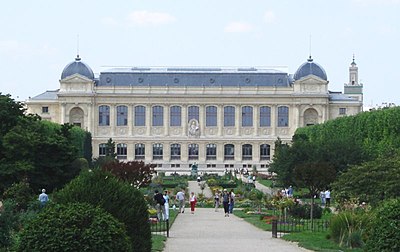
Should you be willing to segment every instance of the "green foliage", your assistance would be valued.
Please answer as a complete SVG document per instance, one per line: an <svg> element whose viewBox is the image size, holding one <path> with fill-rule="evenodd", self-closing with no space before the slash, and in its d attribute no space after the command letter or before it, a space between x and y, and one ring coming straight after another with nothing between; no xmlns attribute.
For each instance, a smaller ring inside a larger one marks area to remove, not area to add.
<svg viewBox="0 0 400 252"><path fill-rule="evenodd" d="M15 202L12 200L4 200L3 203L3 207L0 214L0 249L3 248L8 248L12 243L12 238L11 236L14 230L17 229L18 224L17 226L18 217L17 213L15 210Z"/></svg>
<svg viewBox="0 0 400 252"><path fill-rule="evenodd" d="M400 199L394 199L384 202L382 206L376 209L370 228L368 232L368 239L366 245L366 251L382 251L380 252L399 251L400 249Z"/></svg>
<svg viewBox="0 0 400 252"><path fill-rule="evenodd" d="M306 219L310 219L311 215L311 204L295 204L290 207L288 212L292 217L297 218ZM313 218L318 219L322 217L322 214L323 210L319 205L315 204L314 203L313 210Z"/></svg>
<svg viewBox="0 0 400 252"><path fill-rule="evenodd" d="M132 251L129 239L125 231L124 225L119 222L113 217L102 209L94 207L88 204L76 203L67 205L49 205L35 218L28 223L20 235L20 239L16 251Z"/></svg>
<svg viewBox="0 0 400 252"><path fill-rule="evenodd" d="M382 157L372 161L366 162L360 165L351 167L348 171L340 175L337 181L332 185L336 198L340 203L351 198L356 198L360 202L367 202L373 205L379 204L382 200L399 197L400 185L399 181L400 175L400 156L396 154L391 157Z"/></svg>
<svg viewBox="0 0 400 252"><path fill-rule="evenodd" d="M11 199L15 202L17 211L26 210L27 210L28 206L29 203L33 200L34 196L32 189L29 187L29 183L28 183L24 181L16 183L15 183L3 193L3 199Z"/></svg>
<svg viewBox="0 0 400 252"><path fill-rule="evenodd" d="M23 117L25 109L22 103L18 102L11 98L11 95L7 94L8 95L4 95L0 92L0 143L1 145L1 140L4 135L16 125L20 117ZM2 157L0 153L0 160L1 158Z"/></svg>
<svg viewBox="0 0 400 252"><path fill-rule="evenodd" d="M150 227L148 221L148 216L147 205L142 193L127 183L120 181L110 173L95 168L93 171L82 171L80 175L69 183L61 190L53 194L53 198L55 202L67 204L75 202L88 203L103 208L121 222L125 224L128 236L130 236L134 251L141 251L145 252L151 250L151 238Z"/></svg>
<svg viewBox="0 0 400 252"><path fill-rule="evenodd" d="M151 182L152 177L155 171L154 170L155 164L146 164L142 161L135 161L121 162L117 160L113 162L109 162L105 164L102 168L103 170L111 172L115 176L119 179L123 181L127 182L134 186L135 188L139 188L143 187L148 186Z"/></svg>
<svg viewBox="0 0 400 252"><path fill-rule="evenodd" d="M365 236L365 232L368 224L370 220L370 216L365 212L344 211L332 217L330 226L331 236L340 246L352 248L363 247L364 243Z"/></svg>

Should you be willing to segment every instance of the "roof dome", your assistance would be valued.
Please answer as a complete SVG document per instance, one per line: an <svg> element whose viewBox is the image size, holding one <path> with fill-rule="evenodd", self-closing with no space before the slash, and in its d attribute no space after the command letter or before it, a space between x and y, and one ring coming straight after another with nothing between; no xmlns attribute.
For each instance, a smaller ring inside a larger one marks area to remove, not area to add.
<svg viewBox="0 0 400 252"><path fill-rule="evenodd" d="M79 74L88 78L92 80L94 79L94 75L92 69L86 64L82 62L81 63L81 59L78 54L74 62L72 62L65 67L60 78L63 79L74 74Z"/></svg>
<svg viewBox="0 0 400 252"><path fill-rule="evenodd" d="M324 80L327 80L327 76L325 71L319 64L315 63L311 57L312 56L310 56L306 63L302 64L298 69L295 74L294 77L295 80L298 80L309 75L314 75Z"/></svg>

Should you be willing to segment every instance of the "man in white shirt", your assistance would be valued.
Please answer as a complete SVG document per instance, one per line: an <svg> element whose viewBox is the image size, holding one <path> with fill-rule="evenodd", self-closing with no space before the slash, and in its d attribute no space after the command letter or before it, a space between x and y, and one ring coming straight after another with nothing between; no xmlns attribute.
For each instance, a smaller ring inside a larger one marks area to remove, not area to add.
<svg viewBox="0 0 400 252"><path fill-rule="evenodd" d="M177 193L176 196L176 200L178 200L179 209L179 213L184 213L185 207L185 196L184 189L183 189Z"/></svg>
<svg viewBox="0 0 400 252"><path fill-rule="evenodd" d="M330 191L328 189L325 191L325 195L326 207L330 208L328 207L330 207L330 202L331 198Z"/></svg>

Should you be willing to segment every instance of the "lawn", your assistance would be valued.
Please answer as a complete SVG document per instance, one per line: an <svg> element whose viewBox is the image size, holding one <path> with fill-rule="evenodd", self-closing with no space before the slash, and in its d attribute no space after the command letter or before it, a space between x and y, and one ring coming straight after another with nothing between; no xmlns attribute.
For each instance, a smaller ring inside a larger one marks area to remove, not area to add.
<svg viewBox="0 0 400 252"><path fill-rule="evenodd" d="M270 187L271 189L273 181L271 180L265 179L261 179L263 180L258 180L259 183L267 187Z"/></svg>
<svg viewBox="0 0 400 252"><path fill-rule="evenodd" d="M329 231L321 232L313 232L306 231L302 232L291 233L286 235L281 238L285 240L294 242L298 242L299 246L315 251L333 252L337 252L341 251L346 252L361 252L363 249L352 249L339 247L339 245L332 240L327 238L329 235Z"/></svg>
<svg viewBox="0 0 400 252"><path fill-rule="evenodd" d="M166 236L160 235L152 234L152 247L151 251L154 252L163 251L165 244L164 244L167 238Z"/></svg>

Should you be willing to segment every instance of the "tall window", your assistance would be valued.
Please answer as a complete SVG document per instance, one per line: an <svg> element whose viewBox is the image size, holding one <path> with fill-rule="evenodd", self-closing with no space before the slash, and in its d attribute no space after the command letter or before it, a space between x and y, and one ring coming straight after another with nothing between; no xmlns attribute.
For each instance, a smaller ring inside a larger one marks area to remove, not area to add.
<svg viewBox="0 0 400 252"><path fill-rule="evenodd" d="M270 160L270 145L266 144L261 144L260 147L260 160Z"/></svg>
<svg viewBox="0 0 400 252"><path fill-rule="evenodd" d="M121 143L119 144L117 144L117 159L127 159L127 144Z"/></svg>
<svg viewBox="0 0 400 252"><path fill-rule="evenodd" d="M263 106L261 107L260 108L260 127L270 127L271 125L271 108L267 106Z"/></svg>
<svg viewBox="0 0 400 252"><path fill-rule="evenodd" d="M188 121L193 120L191 119L196 119L199 123L199 107L197 106L191 106L189 107L188 108Z"/></svg>
<svg viewBox="0 0 400 252"><path fill-rule="evenodd" d="M217 147L216 144L207 144L206 147L206 160L216 160Z"/></svg>
<svg viewBox="0 0 400 252"><path fill-rule="evenodd" d="M127 123L128 117L128 107L126 106L120 105L122 106L117 106L117 126L125 126L129 123Z"/></svg>
<svg viewBox="0 0 400 252"><path fill-rule="evenodd" d="M144 106L136 106L135 109L135 117L134 121L135 126L145 126L146 114L146 110Z"/></svg>
<svg viewBox="0 0 400 252"><path fill-rule="evenodd" d="M106 156L106 144L104 143L100 144L99 145L99 156Z"/></svg>
<svg viewBox="0 0 400 252"><path fill-rule="evenodd" d="M224 160L233 160L234 158L234 145L232 144L226 144L224 147Z"/></svg>
<svg viewBox="0 0 400 252"><path fill-rule="evenodd" d="M103 106L99 106L99 126L109 126L110 124L110 107L106 105L101 105Z"/></svg>
<svg viewBox="0 0 400 252"><path fill-rule="evenodd" d="M145 145L143 144L135 144L135 159L137 160L141 160L145 159Z"/></svg>
<svg viewBox="0 0 400 252"><path fill-rule="evenodd" d="M244 144L243 146L242 144L242 160L252 160L252 145L248 144Z"/></svg>
<svg viewBox="0 0 400 252"><path fill-rule="evenodd" d="M171 144L171 160L179 160L181 157L181 148L180 144Z"/></svg>
<svg viewBox="0 0 400 252"><path fill-rule="evenodd" d="M170 109L170 126L181 126L181 107L179 106L172 106Z"/></svg>
<svg viewBox="0 0 400 252"><path fill-rule="evenodd" d="M253 126L253 108L250 106L246 106L242 107L242 126L245 127L249 127Z"/></svg>
<svg viewBox="0 0 400 252"><path fill-rule="evenodd" d="M153 113L153 117L152 126L163 126L163 107L161 106L154 106L152 109Z"/></svg>
<svg viewBox="0 0 400 252"><path fill-rule="evenodd" d="M235 107L231 106L228 106L224 107L224 126L235 126Z"/></svg>
<svg viewBox="0 0 400 252"><path fill-rule="evenodd" d="M215 106L210 106L206 107L206 126L217 126L217 107Z"/></svg>
<svg viewBox="0 0 400 252"><path fill-rule="evenodd" d="M163 145L159 143L155 143L157 144L153 144L153 160L159 160L163 159Z"/></svg>
<svg viewBox="0 0 400 252"><path fill-rule="evenodd" d="M339 108L339 115L346 115L346 108Z"/></svg>
<svg viewBox="0 0 400 252"><path fill-rule="evenodd" d="M199 148L198 144L189 144L188 147L188 158L191 160L195 160L195 159L197 160L199 156Z"/></svg>
<svg viewBox="0 0 400 252"><path fill-rule="evenodd" d="M282 106L278 107L278 127L286 127L288 126L289 116L289 108L286 106Z"/></svg>

